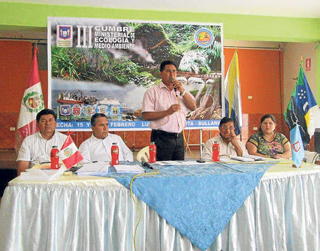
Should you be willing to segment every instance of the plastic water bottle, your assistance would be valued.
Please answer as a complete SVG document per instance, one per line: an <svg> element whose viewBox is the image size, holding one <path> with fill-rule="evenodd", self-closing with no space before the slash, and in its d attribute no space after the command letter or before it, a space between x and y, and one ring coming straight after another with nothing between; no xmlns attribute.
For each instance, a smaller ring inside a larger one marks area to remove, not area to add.
<svg viewBox="0 0 320 251"><path fill-rule="evenodd" d="M220 159L219 160L220 148L218 142L219 141L214 141L214 143L212 147L212 160L215 161L219 161Z"/></svg>
<svg viewBox="0 0 320 251"><path fill-rule="evenodd" d="M58 155L59 151L57 146L52 146L52 149L50 153L51 163L51 167L49 168L54 169L59 169L59 159Z"/></svg>
<svg viewBox="0 0 320 251"><path fill-rule="evenodd" d="M118 148L117 143L113 143L111 149L111 164L112 166L117 165L119 165L119 146Z"/></svg>
<svg viewBox="0 0 320 251"><path fill-rule="evenodd" d="M149 146L149 163L155 163L156 161L156 152L157 152L155 143L153 142L151 142Z"/></svg>

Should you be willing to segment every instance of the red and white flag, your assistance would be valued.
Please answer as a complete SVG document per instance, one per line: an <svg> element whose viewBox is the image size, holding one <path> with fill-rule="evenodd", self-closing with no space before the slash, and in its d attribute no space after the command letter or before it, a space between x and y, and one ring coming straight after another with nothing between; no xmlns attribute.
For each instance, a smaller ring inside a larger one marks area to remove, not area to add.
<svg viewBox="0 0 320 251"><path fill-rule="evenodd" d="M37 52L38 48L36 47L34 50L33 60L31 69L28 81L26 85L25 91L22 99L21 106L17 128L15 147L17 151L19 149L24 138L37 132L38 130L36 122L36 116L38 112L44 109L44 103L39 74L38 64L37 57Z"/></svg>
<svg viewBox="0 0 320 251"><path fill-rule="evenodd" d="M83 160L83 157L76 146L72 139L70 135L69 134L63 145L59 153L59 156L62 161L66 167L68 169Z"/></svg>

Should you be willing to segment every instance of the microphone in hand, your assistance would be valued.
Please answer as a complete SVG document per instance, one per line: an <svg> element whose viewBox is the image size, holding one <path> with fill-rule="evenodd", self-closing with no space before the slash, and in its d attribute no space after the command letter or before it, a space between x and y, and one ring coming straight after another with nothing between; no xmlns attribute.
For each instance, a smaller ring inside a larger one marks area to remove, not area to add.
<svg viewBox="0 0 320 251"><path fill-rule="evenodd" d="M169 80L172 84L174 80L175 82L175 77L174 79L173 77L169 79ZM177 89L178 88L174 87L174 90L177 96Z"/></svg>

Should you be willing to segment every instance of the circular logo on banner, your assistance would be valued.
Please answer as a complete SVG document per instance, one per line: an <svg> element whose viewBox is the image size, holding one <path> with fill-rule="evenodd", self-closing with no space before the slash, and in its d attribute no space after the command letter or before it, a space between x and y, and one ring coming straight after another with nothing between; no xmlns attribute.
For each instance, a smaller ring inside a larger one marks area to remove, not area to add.
<svg viewBox="0 0 320 251"><path fill-rule="evenodd" d="M36 112L36 113L43 109L44 109L44 105L42 95L37 92L33 91L34 92L27 93L23 98L23 102L24 104L30 112Z"/></svg>
<svg viewBox="0 0 320 251"><path fill-rule="evenodd" d="M195 40L197 44L201 47L207 47L211 45L213 43L214 37L211 31L205 28L200 28L195 34Z"/></svg>

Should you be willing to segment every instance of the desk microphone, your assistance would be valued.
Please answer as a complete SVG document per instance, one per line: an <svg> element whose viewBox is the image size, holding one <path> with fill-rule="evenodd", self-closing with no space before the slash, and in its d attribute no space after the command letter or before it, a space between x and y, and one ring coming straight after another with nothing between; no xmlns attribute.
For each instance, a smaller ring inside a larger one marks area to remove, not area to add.
<svg viewBox="0 0 320 251"><path fill-rule="evenodd" d="M143 159L142 162L142 166L144 166L148 168L153 170L154 169L149 163L144 161Z"/></svg>

